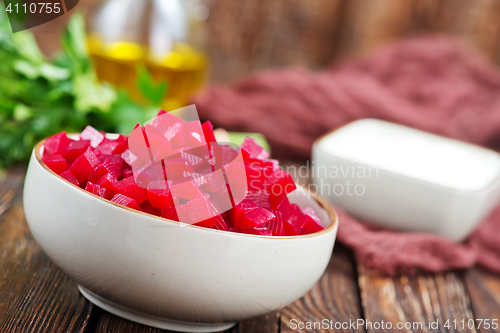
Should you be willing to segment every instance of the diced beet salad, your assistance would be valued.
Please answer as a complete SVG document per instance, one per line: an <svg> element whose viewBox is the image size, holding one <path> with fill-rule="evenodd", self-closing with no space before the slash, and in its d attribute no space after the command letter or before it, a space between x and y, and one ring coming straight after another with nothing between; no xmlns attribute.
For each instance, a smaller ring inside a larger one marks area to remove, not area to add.
<svg viewBox="0 0 500 333"><path fill-rule="evenodd" d="M150 214L176 221L189 219L189 205L184 203L195 198L199 201L205 199L193 196L193 193L202 193L208 197L217 194L215 182L201 185L204 191L198 190L195 186L173 197L169 187L172 183L168 178L169 173L165 172L165 180L152 180L147 184L136 184L132 167L134 157L129 149L128 136L119 135L116 139L109 139L101 132L88 125L77 140L69 139L64 131L45 140L42 160L50 169L69 182L98 196L124 206ZM231 209L211 218L191 224L213 229L249 234L275 236L291 236L315 233L323 229L320 220L311 208L300 209L297 205L289 202L287 194L295 190L296 186L291 176L279 168L278 161L269 159L269 153L248 136L241 147L248 188L244 200ZM209 148L211 142L216 142L211 123L186 122L176 117L176 121L171 126L176 128L174 136L171 130L161 138L167 148L181 150L184 143L203 136ZM184 168L191 171L194 176L202 166L198 158L171 160ZM196 123L201 133L191 132L195 127ZM161 110L157 117L166 113ZM180 220L177 214L182 214Z"/></svg>

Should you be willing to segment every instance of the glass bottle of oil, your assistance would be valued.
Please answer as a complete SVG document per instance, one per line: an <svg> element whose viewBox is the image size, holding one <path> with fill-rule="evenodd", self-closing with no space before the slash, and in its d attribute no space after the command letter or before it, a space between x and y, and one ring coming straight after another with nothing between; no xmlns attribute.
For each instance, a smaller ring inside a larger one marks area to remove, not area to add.
<svg viewBox="0 0 500 333"><path fill-rule="evenodd" d="M167 96L163 100L162 107L167 110L172 110L186 105L191 95L203 85L206 79L208 68L208 59L201 51L205 39L203 22L208 16L208 11L201 0L108 0L103 2L94 16L92 30L88 42L90 52L94 61L99 78L116 86L128 89L136 98L140 99L135 83L138 66L144 65L155 79L167 81L169 87Z"/></svg>

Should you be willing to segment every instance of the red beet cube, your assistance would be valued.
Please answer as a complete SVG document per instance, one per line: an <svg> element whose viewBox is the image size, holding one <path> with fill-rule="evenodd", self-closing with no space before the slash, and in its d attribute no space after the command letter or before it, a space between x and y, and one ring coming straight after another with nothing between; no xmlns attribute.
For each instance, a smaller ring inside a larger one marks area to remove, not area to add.
<svg viewBox="0 0 500 333"><path fill-rule="evenodd" d="M177 179L184 178L184 175L188 174L192 174L194 171L188 160L184 158L169 158L163 160L164 166L166 171L167 179L173 179L171 180Z"/></svg>
<svg viewBox="0 0 500 333"><path fill-rule="evenodd" d="M141 211L142 211L141 207L140 207L135 200L122 194L116 194L111 200L111 201L124 206L127 207Z"/></svg>
<svg viewBox="0 0 500 333"><path fill-rule="evenodd" d="M271 220L267 223L267 227L270 231L271 229L271 234L274 236L285 236L285 232L283 223L282 214L278 211L273 211L273 213L276 217L277 218Z"/></svg>
<svg viewBox="0 0 500 333"><path fill-rule="evenodd" d="M122 169L123 165L123 160L120 154L114 154L112 155L104 155L100 157L101 164L107 161L108 161L115 164L118 168L120 170Z"/></svg>
<svg viewBox="0 0 500 333"><path fill-rule="evenodd" d="M171 184L170 189L172 195L187 200L191 200L199 198L203 196L203 193L195 183L194 181L189 181L185 182L176 184Z"/></svg>
<svg viewBox="0 0 500 333"><path fill-rule="evenodd" d="M99 160L93 152L92 148L88 147L84 154L77 158L72 164L69 169L78 180L80 183L84 182L87 178L94 170L99 164Z"/></svg>
<svg viewBox="0 0 500 333"><path fill-rule="evenodd" d="M278 208L282 214L284 227L286 236L291 236L300 235L303 227L306 221L305 217L299 207L295 204L290 204L292 205L287 205L283 207L278 206Z"/></svg>
<svg viewBox="0 0 500 333"><path fill-rule="evenodd" d="M60 174L60 176L64 179L77 186L79 186L79 182L76 177L72 174L72 172L68 170Z"/></svg>
<svg viewBox="0 0 500 333"><path fill-rule="evenodd" d="M161 216L161 211L151 206L149 202L147 201L146 201L140 205L143 212L153 215L157 216Z"/></svg>
<svg viewBox="0 0 500 333"><path fill-rule="evenodd" d="M187 208L185 204L181 205L176 205L175 207L176 213L178 217L178 221L181 222L188 224L192 224L191 220L190 222L189 214Z"/></svg>
<svg viewBox="0 0 500 333"><path fill-rule="evenodd" d="M95 148L101 144L105 138L103 134L91 126L89 124L80 135L81 140L90 140L90 143L93 148Z"/></svg>
<svg viewBox="0 0 500 333"><path fill-rule="evenodd" d="M169 219L175 221L179 221L179 219L175 207L169 207L165 209L162 209L161 212L161 216L167 219Z"/></svg>
<svg viewBox="0 0 500 333"><path fill-rule="evenodd" d="M245 199L248 199L254 201L257 205L266 209L272 209L270 202L270 195L268 191L263 190L260 190L256 191L248 191L247 195L246 195Z"/></svg>
<svg viewBox="0 0 500 333"><path fill-rule="evenodd" d="M229 231L228 225L227 224L225 220L221 218L215 218L216 223L213 225L209 227L211 229L225 231ZM219 215L218 217L220 217Z"/></svg>
<svg viewBox="0 0 500 333"><path fill-rule="evenodd" d="M256 207L258 208L253 209L242 216L241 220L233 221L235 227L239 227L245 229L254 227L259 226L268 222L276 217L272 212L260 207Z"/></svg>
<svg viewBox="0 0 500 333"><path fill-rule="evenodd" d="M150 181L148 185L147 191L147 195L151 206L161 210L175 206L169 189L168 183L165 181Z"/></svg>
<svg viewBox="0 0 500 333"><path fill-rule="evenodd" d="M42 158L43 162L53 171L58 174L60 174L67 170L67 163L63 156L59 154L54 154L50 155L44 153L43 157Z"/></svg>
<svg viewBox="0 0 500 333"><path fill-rule="evenodd" d="M324 228L321 223L321 221L312 208L308 207L302 210L305 216L305 221L301 231L301 234L309 234L317 232L323 230Z"/></svg>
<svg viewBox="0 0 500 333"><path fill-rule="evenodd" d="M258 206L254 201L247 199L245 199L235 207L232 208L229 213L230 217L233 222L233 223L240 224L240 222L239 222L243 216L244 215L254 209L258 208Z"/></svg>
<svg viewBox="0 0 500 333"><path fill-rule="evenodd" d="M88 180L95 183L96 182L104 176L104 175L109 174L115 179L117 179L121 175L121 171L116 164L110 161L105 161L99 165L95 170L93 173L88 176Z"/></svg>
<svg viewBox="0 0 500 333"><path fill-rule="evenodd" d="M213 217L216 216L214 208L206 197L200 197L193 200L188 201L184 206L185 206L189 216L190 223L195 223L199 222L204 221Z"/></svg>
<svg viewBox="0 0 500 333"><path fill-rule="evenodd" d="M106 188L100 186L89 181L86 186L85 190L98 196L106 199L110 200L113 198L114 194L113 192Z"/></svg>
<svg viewBox="0 0 500 333"><path fill-rule="evenodd" d="M200 186L202 190L212 192L216 192L220 190L225 187L226 183L225 182L224 176L220 170L213 172L201 177L201 179L205 180Z"/></svg>
<svg viewBox="0 0 500 333"><path fill-rule="evenodd" d="M69 144L69 140L67 137L66 132L61 132L46 139L44 145L44 154L62 154L68 145Z"/></svg>
<svg viewBox="0 0 500 333"><path fill-rule="evenodd" d="M90 141L88 140L79 140L77 141L70 141L68 145L63 152L63 155L65 159L66 159L68 163L71 163L83 154L84 154L88 147L90 147Z"/></svg>
<svg viewBox="0 0 500 333"><path fill-rule="evenodd" d="M247 136L241 146L241 149L246 150L249 154L251 159L252 158L258 159L262 160L265 160L269 158L270 154L253 139L248 137Z"/></svg>
<svg viewBox="0 0 500 333"><path fill-rule="evenodd" d="M102 187L106 188L115 193L119 193L119 189L114 185L117 183L117 179L115 178L111 175L107 173L99 179L96 183L98 185Z"/></svg>
<svg viewBox="0 0 500 333"><path fill-rule="evenodd" d="M213 126L210 121L207 121L203 123L202 126L203 133L205 137L205 141L207 142L209 149L210 147L210 143L215 143L217 142L215 136L213 132Z"/></svg>
<svg viewBox="0 0 500 333"><path fill-rule="evenodd" d="M193 224L195 225L209 228L210 227L215 226L213 225L224 223L224 222L223 218L219 215L217 215L209 219L207 219Z"/></svg>
<svg viewBox="0 0 500 333"><path fill-rule="evenodd" d="M98 152L104 155L108 155L119 154L123 153L127 147L127 143L125 142L113 141L105 139L105 141L100 144L95 150L96 154Z"/></svg>
<svg viewBox="0 0 500 333"><path fill-rule="evenodd" d="M118 192L131 198L136 202L140 204L147 200L148 198L146 189L141 187L137 185L133 176L114 183L114 185L118 190Z"/></svg>

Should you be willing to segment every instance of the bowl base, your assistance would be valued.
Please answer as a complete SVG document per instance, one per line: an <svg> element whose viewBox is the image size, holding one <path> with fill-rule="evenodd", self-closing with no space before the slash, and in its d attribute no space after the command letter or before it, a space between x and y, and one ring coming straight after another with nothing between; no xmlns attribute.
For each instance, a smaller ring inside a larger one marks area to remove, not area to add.
<svg viewBox="0 0 500 333"><path fill-rule="evenodd" d="M161 329L184 332L209 332L224 331L236 325L236 322L224 323L216 323L212 324L208 323L195 323L179 321L146 315L131 309L122 306L107 300L101 297L79 285L77 286L81 294L88 300L95 305L115 315L131 321Z"/></svg>

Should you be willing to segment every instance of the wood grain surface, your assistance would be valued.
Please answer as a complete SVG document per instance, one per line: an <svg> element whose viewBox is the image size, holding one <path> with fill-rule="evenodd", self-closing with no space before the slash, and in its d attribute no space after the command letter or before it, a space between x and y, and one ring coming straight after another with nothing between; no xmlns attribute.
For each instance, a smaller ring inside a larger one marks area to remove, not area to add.
<svg viewBox="0 0 500 333"><path fill-rule="evenodd" d="M462 273L454 272L443 274L420 274L414 277L402 276L394 278L382 276L354 263L352 253L338 243L325 273L314 287L305 296L279 311L263 316L242 321L224 333L281 332L364 332L366 325L336 329L334 325L360 320L372 321L366 332L500 332L498 328L479 326L479 319L500 319L500 277L475 268ZM0 333L21 332L63 332L106 333L123 332L146 333L168 333L165 331L134 323L111 314L94 306L80 295L73 280L56 267L42 251L29 231L22 207L22 190L25 168L17 168L6 173L0 180ZM291 321L307 323L321 322L327 319L334 329L319 328L315 329L292 329ZM407 329L382 329L374 326L382 321L396 327L398 323L423 323ZM297 176L299 182L305 185L309 179ZM438 328L429 327L429 322L439 321ZM301 166L293 163L283 163L284 167ZM469 320L473 320L474 325L469 329ZM448 319L450 328L443 327Z"/></svg>
<svg viewBox="0 0 500 333"><path fill-rule="evenodd" d="M324 274L316 285L303 297L297 301L281 310L280 327L280 332L285 333L297 331L292 324L299 322L308 323L321 322L325 319L329 321L342 323L363 318L358 287L356 280L356 268L352 258L352 254L339 244L336 244L331 261ZM317 324L318 329L310 330L305 329L298 331L311 332L364 332L364 330L353 330L349 328L330 329L331 323L328 323L328 328L321 327ZM298 322L290 323L293 318Z"/></svg>
<svg viewBox="0 0 500 333"><path fill-rule="evenodd" d="M469 330L467 322L474 319L471 303L464 282L458 274L452 272L444 274L428 275L424 274L413 277L409 277L404 275L397 278L382 276L359 265L358 270L360 291L366 321L374 324L366 331L376 332L476 332L475 325ZM377 327L375 323L381 323L386 322L386 329ZM391 323L392 329L387 329L387 323ZM438 322L438 326L430 326L433 322ZM447 322L451 327L445 328ZM398 330L398 323L402 327ZM455 329L454 319L457 323ZM465 325L460 322L464 320Z"/></svg>
<svg viewBox="0 0 500 333"><path fill-rule="evenodd" d="M23 169L17 169L8 173L5 178L0 184L0 199L5 210L0 215L0 332L84 332L89 321L93 306L80 295L73 280L55 266L43 252L31 234L25 219L22 204L22 188L24 177Z"/></svg>
<svg viewBox="0 0 500 333"><path fill-rule="evenodd" d="M471 299L472 307L476 321L476 326L480 333L500 332L500 281L499 277L478 268L474 268L464 273L464 279ZM498 326L495 329L491 324L491 319L497 319ZM484 321L488 319L489 325L484 325L488 322Z"/></svg>

